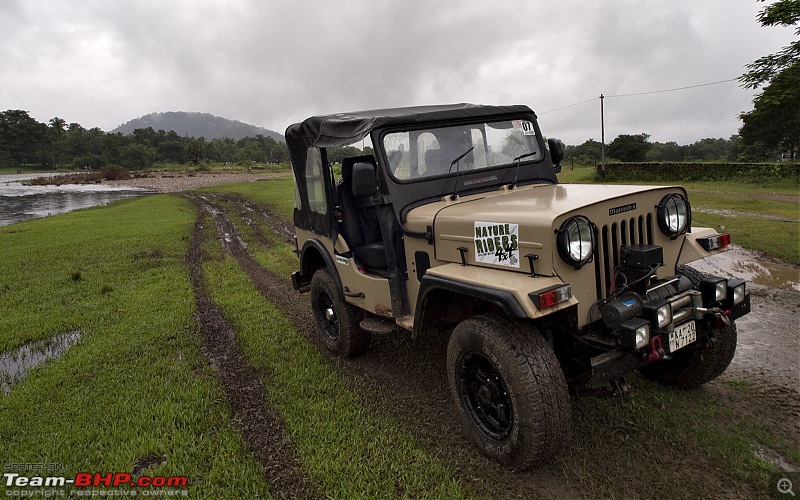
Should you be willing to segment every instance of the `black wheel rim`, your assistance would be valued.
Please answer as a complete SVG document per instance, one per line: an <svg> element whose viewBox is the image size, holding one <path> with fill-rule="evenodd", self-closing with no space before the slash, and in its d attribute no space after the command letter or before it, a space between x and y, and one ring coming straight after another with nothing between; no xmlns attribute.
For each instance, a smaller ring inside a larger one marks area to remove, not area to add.
<svg viewBox="0 0 800 500"><path fill-rule="evenodd" d="M478 353L466 353L462 359L459 368L459 389L462 405L477 427L488 437L495 440L502 440L509 436L513 428L513 405L505 383L496 367L489 359Z"/></svg>
<svg viewBox="0 0 800 500"><path fill-rule="evenodd" d="M318 322L322 332L325 337L333 341L337 340L339 336L339 322L331 298L325 293L320 293L318 300L318 308L317 312Z"/></svg>

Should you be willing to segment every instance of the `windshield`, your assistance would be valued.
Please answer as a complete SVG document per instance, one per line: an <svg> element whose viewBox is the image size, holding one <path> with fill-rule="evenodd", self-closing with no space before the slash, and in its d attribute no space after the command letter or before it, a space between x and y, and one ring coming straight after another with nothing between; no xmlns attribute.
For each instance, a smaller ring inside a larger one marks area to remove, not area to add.
<svg viewBox="0 0 800 500"><path fill-rule="evenodd" d="M399 180L413 180L462 172L489 169L514 163L522 156L522 163L540 161L543 157L533 122L526 120L509 120L491 122L387 133L383 139L383 147L389 161L389 168L393 177Z"/></svg>

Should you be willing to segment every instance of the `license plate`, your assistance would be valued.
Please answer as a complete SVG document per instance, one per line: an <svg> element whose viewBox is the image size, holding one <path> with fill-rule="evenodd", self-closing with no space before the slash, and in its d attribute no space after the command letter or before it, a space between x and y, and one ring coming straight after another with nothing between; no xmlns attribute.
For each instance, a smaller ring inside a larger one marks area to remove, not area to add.
<svg viewBox="0 0 800 500"><path fill-rule="evenodd" d="M674 331L669 334L669 344L670 352L674 352L697 340L697 336L696 325L695 321L690 321L677 327L676 327Z"/></svg>

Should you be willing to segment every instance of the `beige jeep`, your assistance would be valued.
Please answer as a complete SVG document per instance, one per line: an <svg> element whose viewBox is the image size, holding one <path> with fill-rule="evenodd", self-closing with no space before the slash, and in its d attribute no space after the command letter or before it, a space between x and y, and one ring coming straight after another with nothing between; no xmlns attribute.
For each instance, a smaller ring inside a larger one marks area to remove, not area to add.
<svg viewBox="0 0 800 500"><path fill-rule="evenodd" d="M562 150L557 140L543 140L534 112L526 106L486 106L461 104L366 111L311 117L286 129L286 139L292 158L296 199L294 218L299 270L292 275L295 290L309 292L322 343L335 354L350 358L368 349L371 334L410 334L418 339L449 332L447 371L451 393L466 429L484 454L517 469L548 461L564 444L570 425L569 390L607 386L624 393L624 376L634 371L674 387L690 388L712 380L726 370L736 348L735 319L749 312L750 302L744 281L702 275L683 264L725 249L731 236L692 226L687 192L681 187L558 184ZM339 179L328 161L327 149L362 143L370 139L374 153L343 159Z"/></svg>

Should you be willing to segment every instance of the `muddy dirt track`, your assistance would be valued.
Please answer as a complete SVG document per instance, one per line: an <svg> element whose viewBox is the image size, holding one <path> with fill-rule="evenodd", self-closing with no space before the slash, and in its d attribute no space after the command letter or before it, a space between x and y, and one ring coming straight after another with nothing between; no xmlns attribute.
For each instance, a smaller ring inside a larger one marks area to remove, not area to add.
<svg viewBox="0 0 800 500"><path fill-rule="evenodd" d="M472 445L459 423L449 395L445 374L446 334L432 336L428 342L412 342L409 335L374 336L370 351L364 356L348 362L331 357L331 362L350 385L362 395L364 405L394 418L419 440L428 452L445 464L455 478L478 495L496 498L500 491L504 498L583 498L587 492L572 490L564 479L566 472L557 461L538 470L517 473L503 468L483 457ZM300 332L305 332L314 344L316 327L309 308L307 295L294 292L287 276L276 276L255 261L222 207L236 207L267 231L272 230L288 244L292 228L264 208L234 196L208 193L188 196L198 208L198 220L188 257L191 279L196 291L199 321L205 337L205 352L222 384L234 410L234 420L261 464L276 496L301 497L315 496L310 483L298 470L291 445L286 439L275 417L264 411L269 399L258 379L259 375L249 368L235 344L235 334L205 292L199 251L204 223L215 224L218 240L237 261L263 296L286 312ZM700 389L703 397L711 397L734 407L734 411L765 418L788 435L800 434L800 404L798 398L800 335L797 319L800 308L800 292L762 287L753 291L753 312L747 321L740 321L739 344L734 362L721 378ZM741 400L726 380L745 380L762 393L772 413ZM710 473L698 479L698 494L704 495L738 496L741 490L730 490L724 483L700 484L714 474ZM637 496L652 496L654 491L639 490ZM693 469L704 462L700 459L686 467ZM687 469L688 475L696 478L697 474Z"/></svg>

